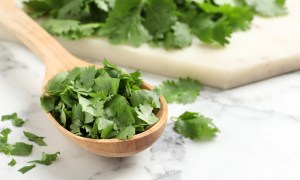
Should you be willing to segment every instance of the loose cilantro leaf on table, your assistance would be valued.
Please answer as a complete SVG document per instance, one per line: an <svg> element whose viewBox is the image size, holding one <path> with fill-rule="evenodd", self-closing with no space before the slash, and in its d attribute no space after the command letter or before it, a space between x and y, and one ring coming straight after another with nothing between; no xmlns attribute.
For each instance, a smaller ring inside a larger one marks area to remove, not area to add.
<svg viewBox="0 0 300 180"><path fill-rule="evenodd" d="M2 116L1 121L11 120L13 125L13 126L17 127L21 127L25 122L24 120L19 117L18 117L17 113L12 113L14 114L4 115Z"/></svg>
<svg viewBox="0 0 300 180"><path fill-rule="evenodd" d="M16 162L16 161L17 160L13 159L7 164L12 167L13 166L15 166Z"/></svg>
<svg viewBox="0 0 300 180"><path fill-rule="evenodd" d="M47 154L43 152L42 155L42 156L41 160L35 160L28 162L31 163L36 163L48 166L52 164L53 161L55 161L60 153L61 152L57 152L53 154Z"/></svg>
<svg viewBox="0 0 300 180"><path fill-rule="evenodd" d="M27 172L36 167L36 166L34 163L33 165L27 166L25 166L19 169L18 171L22 173L23 174L27 173Z"/></svg>
<svg viewBox="0 0 300 180"><path fill-rule="evenodd" d="M14 144L13 144L11 148L9 153L12 155L19 156L26 156L30 155L32 151L33 145L27 144L22 142L18 142Z"/></svg>
<svg viewBox="0 0 300 180"><path fill-rule="evenodd" d="M8 134L12 133L11 132L11 129L7 128L3 129L2 129L0 133L0 143L7 143L8 138Z"/></svg>
<svg viewBox="0 0 300 180"><path fill-rule="evenodd" d="M0 142L0 152L1 152L7 155L23 156L27 156L31 154L33 146L32 145L21 142L16 142L15 144L11 144Z"/></svg>
<svg viewBox="0 0 300 180"><path fill-rule="evenodd" d="M211 119L204 116L198 113L192 112L186 112L179 116L176 120L174 130L178 133L183 135L185 137L189 138L193 140L201 140L210 139L216 136L216 133L220 130L213 124Z"/></svg>
<svg viewBox="0 0 300 180"><path fill-rule="evenodd" d="M157 91L144 89L141 88L142 84L141 75L138 71L130 74L105 60L103 68L98 69L94 66L81 68L75 68L68 72L63 72L53 77L46 85L45 92L41 97L41 104L46 112L50 112L55 119L64 127L76 135L95 139L102 138L113 138L126 139L131 137L137 133L142 132L149 127L157 122L158 120L154 113L160 106L159 95ZM30 136L34 139L39 137Z"/></svg>
<svg viewBox="0 0 300 180"><path fill-rule="evenodd" d="M196 99L200 92L201 88L201 86L199 82L190 78L179 78L177 81L167 80L163 82L162 83L158 88L166 99L168 103L175 103L184 104L193 103Z"/></svg>
<svg viewBox="0 0 300 180"><path fill-rule="evenodd" d="M43 141L44 137L41 137L29 132L23 131L23 133L28 139L30 141L34 142L40 146L44 146L48 145L44 142L44 139Z"/></svg>
<svg viewBox="0 0 300 180"><path fill-rule="evenodd" d="M34 18L41 18L41 23L47 31L53 35L63 37L67 39L75 40L86 37L92 37L96 36L105 37L113 44L127 44L138 47L144 43L148 43L155 47L163 47L166 49L178 49L190 46L192 43L192 36L194 36L204 43L213 44L217 44L224 46L229 43L230 38L233 33L240 30L246 30L250 28L253 17L257 14L263 16L274 16L281 15L286 13L285 0L185 0L145 0L90 0L86 1L80 0L67 1L51 0L30 0L24 2L24 8L26 12Z"/></svg>

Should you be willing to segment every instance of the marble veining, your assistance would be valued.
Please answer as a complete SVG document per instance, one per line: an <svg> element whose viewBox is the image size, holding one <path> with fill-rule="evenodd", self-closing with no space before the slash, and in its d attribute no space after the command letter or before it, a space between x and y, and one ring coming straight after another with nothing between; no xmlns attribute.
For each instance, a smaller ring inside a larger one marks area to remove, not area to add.
<svg viewBox="0 0 300 180"><path fill-rule="evenodd" d="M91 154L73 144L57 131L45 115L39 103L44 73L44 64L22 45L10 42L0 41L0 115L16 112L27 121L23 128L13 128L9 122L0 122L0 130L7 127L13 130L9 137L9 142L23 141L27 142L26 138L22 136L23 131L30 131L45 137L48 146L44 147L35 146L31 157L13 157L17 160L17 164L14 168L6 165L12 159L0 153L0 180L91 180L105 179L114 180L179 180L192 179L215 180L293 180L300 179L300 145L299 141L300 133L300 72L296 72L231 90L223 91L205 86L200 96L195 103L187 105L169 105L169 117L178 116L185 111L191 111L200 112L205 115L212 118L221 131L217 138L211 141L203 142L195 142L176 134L173 130L174 123L170 118L163 136L150 148L135 156L127 158L108 158ZM23 175L16 171L30 160L39 159L42 152L52 153L57 151L62 152L59 158L51 167L40 166ZM143 71L144 80L155 85L168 78L148 73Z"/></svg>

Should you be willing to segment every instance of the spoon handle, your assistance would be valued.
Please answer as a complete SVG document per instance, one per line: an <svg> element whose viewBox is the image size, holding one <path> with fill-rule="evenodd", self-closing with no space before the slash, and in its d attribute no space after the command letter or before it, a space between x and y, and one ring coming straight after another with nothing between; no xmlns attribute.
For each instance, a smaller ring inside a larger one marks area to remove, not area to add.
<svg viewBox="0 0 300 180"><path fill-rule="evenodd" d="M14 34L29 48L39 57L44 61L46 68L46 76L50 77L54 75L62 70L65 70L77 63L82 63L73 56L66 50L50 35L25 13L18 7L14 3L12 0L0 0L0 24L4 27L10 32Z"/></svg>

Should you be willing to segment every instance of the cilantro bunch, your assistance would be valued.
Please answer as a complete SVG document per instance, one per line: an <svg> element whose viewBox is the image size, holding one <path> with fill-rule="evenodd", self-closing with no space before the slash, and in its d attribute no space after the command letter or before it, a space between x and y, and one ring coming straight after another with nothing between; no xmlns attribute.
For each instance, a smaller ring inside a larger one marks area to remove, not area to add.
<svg viewBox="0 0 300 180"><path fill-rule="evenodd" d="M41 104L45 111L50 112L55 119L65 128L75 134L80 136L97 139L117 138L122 139L127 139L140 132L144 131L149 127L157 122L158 118L154 114L159 107L160 109L159 94L155 91L147 90L141 88L142 84L141 75L138 71L129 74L105 60L103 68L98 69L94 66L82 68L77 67L70 71L59 73L48 82L45 88L45 92L41 98Z"/></svg>
<svg viewBox="0 0 300 180"><path fill-rule="evenodd" d="M182 48L190 46L194 36L204 43L225 45L229 43L229 39L235 31L245 30L249 29L254 15L257 14L263 16L276 16L286 13L285 0L29 0L24 3L24 8L26 12L35 18L43 17L42 24L47 31L53 35L75 40L80 38L93 36L106 37L113 44L128 44L137 47L144 43L148 43L153 46L158 47L163 47L167 49Z"/></svg>

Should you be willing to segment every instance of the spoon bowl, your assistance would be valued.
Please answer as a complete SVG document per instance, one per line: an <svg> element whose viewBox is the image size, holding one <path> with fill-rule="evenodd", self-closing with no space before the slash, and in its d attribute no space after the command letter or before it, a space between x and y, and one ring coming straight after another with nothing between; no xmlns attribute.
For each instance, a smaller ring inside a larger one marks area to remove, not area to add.
<svg viewBox="0 0 300 180"><path fill-rule="evenodd" d="M45 76L43 84L43 89L47 82L54 76L60 72L69 70L75 67L84 67L94 65L83 61L72 55L66 50L50 35L10 0L0 0L0 24L8 30L13 33L31 50L44 61L45 67ZM73 142L90 152L100 155L110 157L122 157L131 156L144 150L153 144L162 134L166 125L168 109L165 99L161 95L160 99L161 107L156 114L159 119L159 121L147 130L134 136L128 140L110 139L94 139L78 136L72 133L60 125L53 117L50 113L46 113L49 119L61 133ZM143 83L142 88L147 89L153 89L148 83Z"/></svg>

